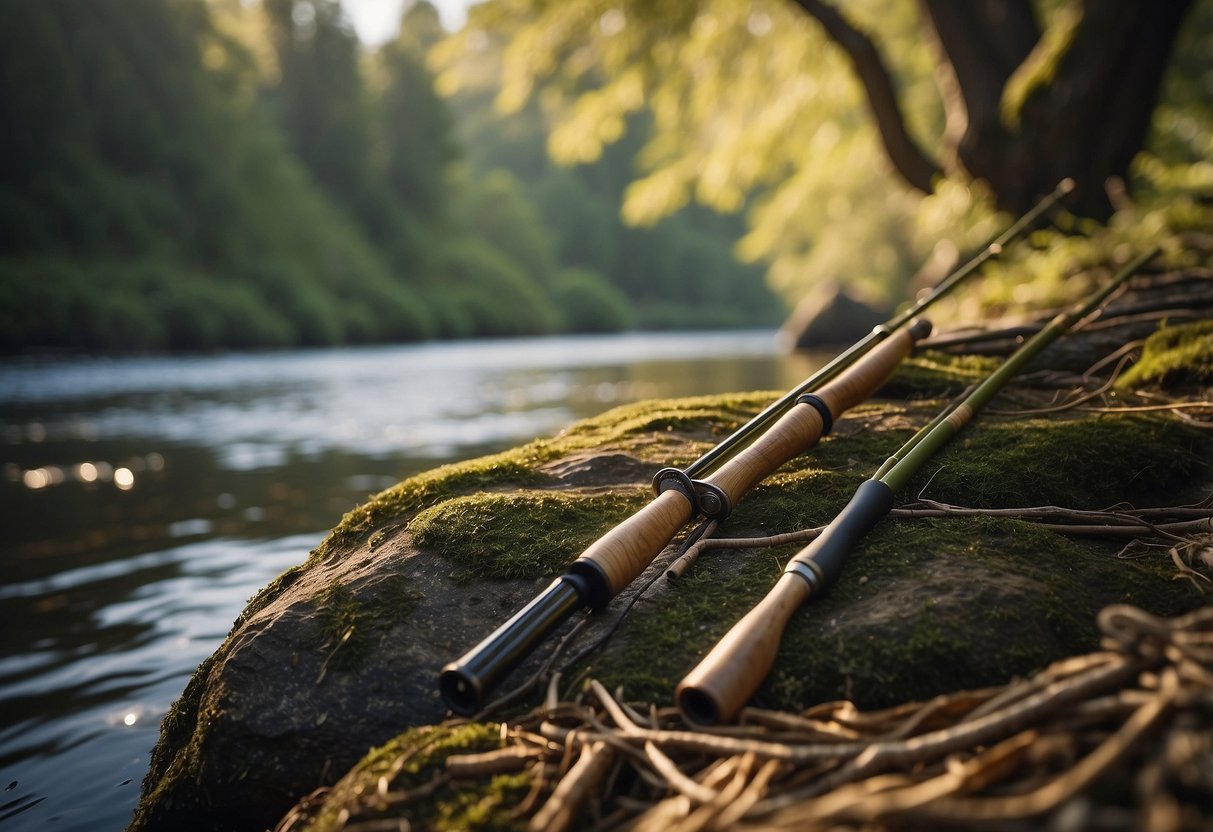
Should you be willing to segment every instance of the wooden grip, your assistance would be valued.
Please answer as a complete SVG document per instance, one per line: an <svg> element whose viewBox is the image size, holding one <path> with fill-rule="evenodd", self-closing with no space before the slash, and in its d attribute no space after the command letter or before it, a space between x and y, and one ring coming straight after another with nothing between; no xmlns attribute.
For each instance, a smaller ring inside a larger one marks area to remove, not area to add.
<svg viewBox="0 0 1213 832"><path fill-rule="evenodd" d="M821 415L810 405L802 403L795 405L748 447L704 479L724 491L735 505L747 491L783 464L815 445L822 435L823 423Z"/></svg>
<svg viewBox="0 0 1213 832"><path fill-rule="evenodd" d="M822 417L814 407L803 403L795 405L748 447L704 479L723 490L733 504L737 503L746 492L786 462L814 446L820 438L824 427ZM920 320L914 325L896 331L835 379L823 386L816 394L827 406L833 418L838 418L847 410L869 398L891 374L899 362L909 354L916 340L929 332L929 324Z"/></svg>
<svg viewBox="0 0 1213 832"><path fill-rule="evenodd" d="M604 575L609 583L612 598L643 572L654 559L692 517L694 509L687 497L677 490L669 489L658 495L642 509L615 527L593 543L577 560L592 562Z"/></svg>
<svg viewBox="0 0 1213 832"><path fill-rule="evenodd" d="M703 660L677 686L675 697L679 707L687 721L708 725L732 720L757 689L773 666L783 632L793 613L808 599L810 592L809 584L798 575L785 573L763 599L746 615L738 621Z"/></svg>
<svg viewBox="0 0 1213 832"><path fill-rule="evenodd" d="M610 597L615 596L643 572L660 552L693 516L694 508L685 495L675 489L667 489L634 515L597 540L577 559L600 572L609 585ZM704 480L719 488L735 503L750 488L787 461L811 447L819 440L823 429L822 417L812 405L800 404L794 406L751 445ZM835 418L872 395L913 347L914 341L929 331L929 324L920 322L895 332L817 393Z"/></svg>
<svg viewBox="0 0 1213 832"><path fill-rule="evenodd" d="M929 332L929 324L921 320L911 326L898 329L843 373L816 391L816 395L824 402L835 417L868 399L888 378L901 360L909 354L917 338L924 337L922 326Z"/></svg>

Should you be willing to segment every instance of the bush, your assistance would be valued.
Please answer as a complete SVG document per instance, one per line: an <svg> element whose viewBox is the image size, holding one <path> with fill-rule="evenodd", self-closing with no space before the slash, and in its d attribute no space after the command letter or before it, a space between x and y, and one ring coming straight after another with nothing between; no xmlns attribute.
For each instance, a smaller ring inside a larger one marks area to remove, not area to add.
<svg viewBox="0 0 1213 832"><path fill-rule="evenodd" d="M289 269L276 263L259 263L249 269L250 280L257 286L266 303L281 312L294 328L294 343L311 346L326 346L341 343L344 338L344 330L336 298L324 287L308 281Z"/></svg>
<svg viewBox="0 0 1213 832"><path fill-rule="evenodd" d="M511 336L546 334L558 329L559 316L554 306L535 283L515 264L500 252L478 240L466 238L449 244L444 252L439 270L442 277L441 290L471 319L474 334L480 336Z"/></svg>
<svg viewBox="0 0 1213 832"><path fill-rule="evenodd" d="M365 281L354 286L350 293L350 301L365 306L369 312L369 329L363 333L363 340L386 341L418 341L431 336L435 330L423 299L406 285L384 281Z"/></svg>
<svg viewBox="0 0 1213 832"><path fill-rule="evenodd" d="M243 284L216 282L207 287L213 292L213 303L222 321L222 334L220 342L212 346L244 348L271 346L276 347L291 345L297 341L297 333L294 327L252 288Z"/></svg>
<svg viewBox="0 0 1213 832"><path fill-rule="evenodd" d="M552 293L553 302L562 317L565 331L577 333L599 333L624 331L633 325L634 314L630 302L622 292L611 285L597 272L582 268L572 268L561 271L553 282Z"/></svg>
<svg viewBox="0 0 1213 832"><path fill-rule="evenodd" d="M162 348L166 342L166 328L149 304L138 283L114 263L85 263L72 259L50 255L0 260L0 348L10 351L38 348L144 350Z"/></svg>
<svg viewBox="0 0 1213 832"><path fill-rule="evenodd" d="M436 288L425 292L426 306L430 314L430 324L436 337L458 339L474 337L475 333L475 322L470 312L449 289Z"/></svg>

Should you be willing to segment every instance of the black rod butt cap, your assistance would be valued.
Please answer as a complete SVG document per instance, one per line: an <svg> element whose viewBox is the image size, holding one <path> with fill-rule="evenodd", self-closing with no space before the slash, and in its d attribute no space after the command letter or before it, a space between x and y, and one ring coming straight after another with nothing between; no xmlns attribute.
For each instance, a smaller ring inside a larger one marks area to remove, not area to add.
<svg viewBox="0 0 1213 832"><path fill-rule="evenodd" d="M678 692L677 701L678 706L683 716L687 721L699 725L708 726L717 725L720 721L719 709L714 699L703 691L693 687L685 687Z"/></svg>
<svg viewBox="0 0 1213 832"><path fill-rule="evenodd" d="M440 694L450 709L459 715L468 716L476 712L479 708L482 696L482 690L478 679L457 663L450 663L443 668L440 674L438 683Z"/></svg>

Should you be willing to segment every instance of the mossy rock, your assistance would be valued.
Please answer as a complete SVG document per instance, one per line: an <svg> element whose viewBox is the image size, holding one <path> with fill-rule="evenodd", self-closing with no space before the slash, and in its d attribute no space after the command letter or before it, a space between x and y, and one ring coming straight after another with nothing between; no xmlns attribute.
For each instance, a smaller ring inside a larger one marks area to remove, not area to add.
<svg viewBox="0 0 1213 832"><path fill-rule="evenodd" d="M348 827L352 815L361 824L399 814L392 799L393 793L425 793L408 801L408 813L437 830L500 829L523 825L513 811L531 789L531 777L527 772L502 773L491 778L486 789L474 791L443 780L444 762L452 755L492 751L501 748L505 742L501 723L471 723L422 726L411 729L371 752L331 788L306 824L314 832L343 830ZM386 800L380 796L380 781L391 784Z"/></svg>
<svg viewBox="0 0 1213 832"><path fill-rule="evenodd" d="M165 721L132 830L271 828L298 797L337 779L374 747L396 748L424 737L491 743L492 726L462 734L448 723L434 684L438 670L532 598L590 542L647 500L648 480L659 467L688 463L768 403L776 394L755 393L628 405L503 454L437 469L405 481L351 512L307 561L280 577L252 600L217 653L205 662ZM1203 603L1165 558L1118 560L1116 545L1064 537L1014 519L889 520L866 537L830 594L795 614L775 668L755 700L764 707L795 708L845 696L868 708L1006 680L1094 647L1096 612L1106 604L1126 600L1154 613L1173 614ZM1122 500L1166 506L1188 496L1194 482L1212 482L1213 439L1162 415L1020 418L982 415L903 491L972 506L1011 507L1048 503L1095 509ZM766 590L796 546L706 554L687 576L673 584L660 580L634 607L608 646L569 673L569 686L588 673L638 699L668 705L675 683ZM971 375L980 360L931 357L928 378L900 373L885 398L854 408L816 449L788 463L747 496L717 534L730 537L782 532L826 523L867 476L942 405L940 387ZM507 815L493 796L436 793L415 828L497 827ZM632 587L593 620L585 638L604 633L636 591ZM498 784L509 800L527 787L518 779ZM373 773L383 750L362 761L358 770ZM535 655L510 680L525 678L541 659Z"/></svg>
<svg viewBox="0 0 1213 832"><path fill-rule="evenodd" d="M1117 385L1121 390L1132 390L1139 387L1153 385L1168 389L1213 386L1213 319L1177 326L1164 326L1146 339L1140 360L1119 378Z"/></svg>

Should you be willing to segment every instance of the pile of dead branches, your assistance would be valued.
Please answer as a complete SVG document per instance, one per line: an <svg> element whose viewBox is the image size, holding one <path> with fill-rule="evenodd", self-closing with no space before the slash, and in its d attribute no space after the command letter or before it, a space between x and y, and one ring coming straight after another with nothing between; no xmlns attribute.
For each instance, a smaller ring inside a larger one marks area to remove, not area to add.
<svg viewBox="0 0 1213 832"><path fill-rule="evenodd" d="M927 701L864 714L848 702L825 703L798 715L747 709L736 726L705 728L688 727L675 709L638 710L591 680L575 701L556 701L554 680L548 702L523 719L501 726L507 745L498 751L448 757L442 779L470 787L505 771L531 770L534 787L516 811L534 829L562 829L570 826L636 830L916 828L1085 829L1207 830L1213 817L1213 607L1169 621L1121 604L1106 608L1099 617L1104 650L1055 663L1034 677L1000 687L945 695Z"/></svg>

